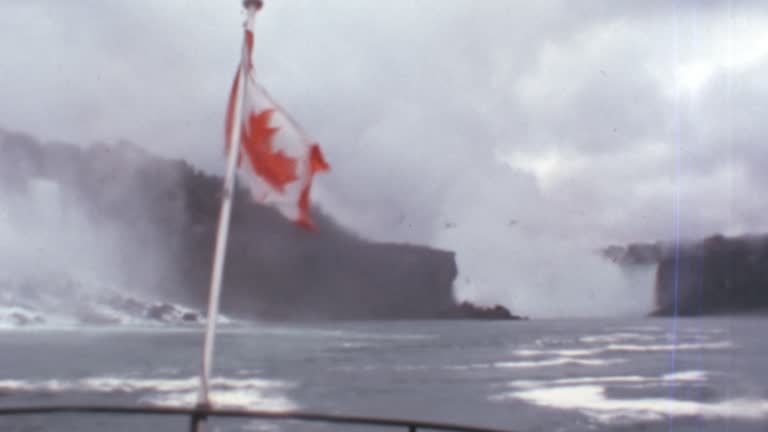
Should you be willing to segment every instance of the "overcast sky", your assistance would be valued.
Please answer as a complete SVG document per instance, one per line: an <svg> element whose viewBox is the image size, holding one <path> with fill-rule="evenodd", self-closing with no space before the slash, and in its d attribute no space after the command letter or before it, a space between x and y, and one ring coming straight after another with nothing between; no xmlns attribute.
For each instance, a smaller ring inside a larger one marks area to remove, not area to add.
<svg viewBox="0 0 768 432"><path fill-rule="evenodd" d="M589 258L590 250L608 243L673 239L678 228L682 237L699 237L718 232L733 234L768 230L768 197L768 5L761 1L672 1L268 0L257 22L255 63L261 80L279 102L321 143L333 171L319 177L314 202L354 231L378 240L415 242L455 250L462 276L457 287L461 296L503 303L533 315L592 313L596 302L568 294L577 282L590 292L619 283L617 269ZM127 139L167 156L182 157L209 171L222 172L222 114L240 50L242 16L238 1L2 0L0 8L0 127L28 132L39 137L81 143ZM614 289L612 298L619 303L626 295ZM552 298L564 299L552 307Z"/></svg>

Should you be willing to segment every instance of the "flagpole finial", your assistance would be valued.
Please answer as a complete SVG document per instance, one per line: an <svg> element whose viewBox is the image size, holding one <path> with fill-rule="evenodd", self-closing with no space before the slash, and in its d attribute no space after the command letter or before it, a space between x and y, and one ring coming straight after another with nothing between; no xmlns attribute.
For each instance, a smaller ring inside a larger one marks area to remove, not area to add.
<svg viewBox="0 0 768 432"><path fill-rule="evenodd" d="M257 11L260 10L263 6L263 1L261 0L243 0L243 7L247 9L252 8Z"/></svg>

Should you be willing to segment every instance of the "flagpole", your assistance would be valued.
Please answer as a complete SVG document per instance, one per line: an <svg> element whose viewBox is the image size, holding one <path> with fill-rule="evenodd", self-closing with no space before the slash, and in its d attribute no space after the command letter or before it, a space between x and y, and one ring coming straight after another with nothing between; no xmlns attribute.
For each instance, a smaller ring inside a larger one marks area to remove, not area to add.
<svg viewBox="0 0 768 432"><path fill-rule="evenodd" d="M235 99L228 145L229 150L215 246L209 292L208 307L198 399L198 407L205 408L210 407L210 380L213 358L216 325L227 244L235 182L238 157L240 152L240 132L245 84L247 77L250 53L244 41L242 49L242 56L239 69ZM262 6L262 0L244 0L243 4L247 13L246 27L250 28L256 13ZM193 431L197 423L201 419L193 420Z"/></svg>

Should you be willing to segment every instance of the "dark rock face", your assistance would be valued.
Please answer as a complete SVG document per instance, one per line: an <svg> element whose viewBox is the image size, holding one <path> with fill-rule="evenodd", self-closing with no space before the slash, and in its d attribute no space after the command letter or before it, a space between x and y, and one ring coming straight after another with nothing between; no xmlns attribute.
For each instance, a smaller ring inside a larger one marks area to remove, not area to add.
<svg viewBox="0 0 768 432"><path fill-rule="evenodd" d="M505 308L482 309L454 302L452 287L457 271L453 253L420 246L371 243L345 231L316 209L312 212L318 233L308 233L286 221L274 210L255 204L243 190L237 190L234 204L221 303L223 313L238 317L282 320L468 318L510 319L514 317ZM25 194L31 179L42 178L57 182L64 201L77 203L93 222L116 226L124 234L125 244L152 245L151 258L140 260L145 251L139 246L124 253L125 286L145 287L162 298L201 308L205 306L220 201L221 179L201 172L183 161L160 159L131 144L99 145L86 148L60 143L42 145L31 137L0 131L0 193ZM148 312L161 321L170 312L159 307ZM158 253L162 253L162 265L157 265ZM129 310L136 305L124 304Z"/></svg>
<svg viewBox="0 0 768 432"><path fill-rule="evenodd" d="M657 268L656 297L657 308L654 315L670 315L676 312L681 315L693 315L746 312L768 310L768 236L728 238L718 235L697 243L680 248L679 254L669 253L661 259Z"/></svg>
<svg viewBox="0 0 768 432"><path fill-rule="evenodd" d="M768 235L746 236L731 238L715 235L704 240L682 244L678 249L668 244L636 244L625 248L613 246L602 251L604 255L621 265L655 265L657 270L655 288L656 308L651 315L698 315L743 313L768 311Z"/></svg>

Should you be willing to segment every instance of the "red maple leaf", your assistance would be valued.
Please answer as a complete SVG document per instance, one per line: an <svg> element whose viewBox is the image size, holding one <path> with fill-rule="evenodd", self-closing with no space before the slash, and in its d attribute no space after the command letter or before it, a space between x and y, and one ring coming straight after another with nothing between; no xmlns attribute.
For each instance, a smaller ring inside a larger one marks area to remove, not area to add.
<svg viewBox="0 0 768 432"><path fill-rule="evenodd" d="M300 211L298 220L296 222L301 226L311 231L315 231L315 227L310 218L310 206L309 197L312 179L315 173L330 170L330 167L323 156L319 146L316 143L311 145L309 155L310 168L309 179L302 188L299 200L299 209Z"/></svg>
<svg viewBox="0 0 768 432"><path fill-rule="evenodd" d="M274 151L272 143L273 136L280 129L268 126L274 110L268 109L256 114L251 113L242 132L242 144L252 167L257 175L263 179L276 190L282 193L285 185L298 179L296 172L296 159L285 155L282 151Z"/></svg>

